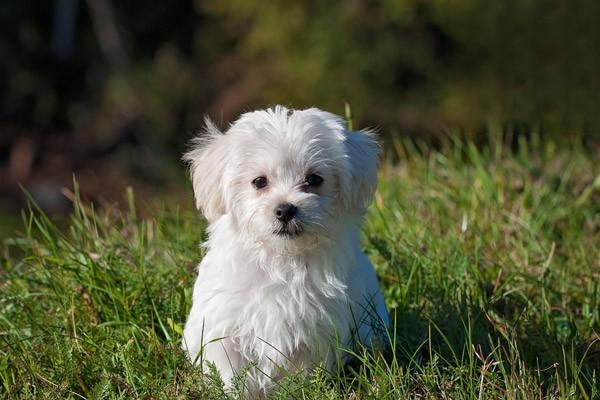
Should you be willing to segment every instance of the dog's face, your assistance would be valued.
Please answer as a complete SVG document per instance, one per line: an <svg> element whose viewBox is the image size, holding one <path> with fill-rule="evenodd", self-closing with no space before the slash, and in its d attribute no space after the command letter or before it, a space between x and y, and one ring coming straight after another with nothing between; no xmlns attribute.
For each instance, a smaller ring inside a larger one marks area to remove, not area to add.
<svg viewBox="0 0 600 400"><path fill-rule="evenodd" d="M280 106L272 109L244 114L223 135L208 120L206 135L197 139L195 147L183 157L190 163L197 205L212 224L225 214L230 215L238 233L256 244L290 250L307 249L335 238L350 221L358 221L368 206L375 188L378 147L373 135L367 132L348 132L338 116L315 109L292 111Z"/></svg>

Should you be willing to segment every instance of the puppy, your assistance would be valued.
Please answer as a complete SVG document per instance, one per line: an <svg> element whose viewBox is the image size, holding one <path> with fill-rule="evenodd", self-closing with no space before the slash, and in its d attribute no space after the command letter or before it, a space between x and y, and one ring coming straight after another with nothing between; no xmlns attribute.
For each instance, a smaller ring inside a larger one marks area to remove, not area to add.
<svg viewBox="0 0 600 400"><path fill-rule="evenodd" d="M361 249L359 227L376 188L378 147L374 133L366 131L350 132L340 117L317 109L295 110L278 107L244 114L223 134L207 119L205 133L194 140L192 148L183 158L189 163L197 206L209 222L206 253L198 268L198 275L193 292L193 305L185 326L182 346L192 361L206 367L213 362L228 387L237 373L242 373L247 397L263 397L285 374L299 370L307 371L319 364L331 369L345 359L343 348L356 348L360 344L369 346L390 321L373 267Z"/></svg>

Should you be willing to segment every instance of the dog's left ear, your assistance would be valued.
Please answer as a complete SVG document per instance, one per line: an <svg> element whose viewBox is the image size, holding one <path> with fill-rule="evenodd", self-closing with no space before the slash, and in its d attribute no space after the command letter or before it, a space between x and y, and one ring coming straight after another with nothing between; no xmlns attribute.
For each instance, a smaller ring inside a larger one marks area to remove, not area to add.
<svg viewBox="0 0 600 400"><path fill-rule="evenodd" d="M341 183L341 190L343 198L350 212L358 214L363 214L370 204L377 186L377 171L380 149L375 132L369 130L355 131L350 131L346 130L344 133L344 144L350 173Z"/></svg>

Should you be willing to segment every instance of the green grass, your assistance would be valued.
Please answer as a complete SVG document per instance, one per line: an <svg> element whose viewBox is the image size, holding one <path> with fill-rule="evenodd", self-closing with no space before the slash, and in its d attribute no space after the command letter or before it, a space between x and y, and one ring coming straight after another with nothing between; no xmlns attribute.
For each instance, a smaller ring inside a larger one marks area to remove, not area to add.
<svg viewBox="0 0 600 400"><path fill-rule="evenodd" d="M481 399L600 398L600 155L576 142L560 146L533 138L519 141L513 149L494 140L480 148L458 141L445 142L439 151L411 142L395 143L394 157L400 161L382 165L380 186L364 228L365 249L375 265L395 321L393 351L383 355L360 354L360 362L332 374L319 369L308 377L296 375L282 381L274 398L321 399ZM173 203L157 211L155 218L139 219L134 212L96 211L77 200L68 230L58 229L41 212L24 212L22 234L4 242L0 273L0 398L224 398L216 375L204 376L189 364L179 349L182 327L190 306L195 265L203 254L198 246L205 224L193 210L179 211Z"/></svg>

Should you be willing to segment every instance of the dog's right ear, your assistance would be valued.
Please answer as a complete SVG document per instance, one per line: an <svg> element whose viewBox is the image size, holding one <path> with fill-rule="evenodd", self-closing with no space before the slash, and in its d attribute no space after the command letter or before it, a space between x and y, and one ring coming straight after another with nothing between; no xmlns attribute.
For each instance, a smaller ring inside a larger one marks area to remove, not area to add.
<svg viewBox="0 0 600 400"><path fill-rule="evenodd" d="M183 159L189 166L197 208L201 210L207 220L211 223L215 221L221 216L227 213L224 192L224 176L228 162L230 151L227 147L227 136L221 132L209 118L205 118L205 128L201 135L192 140L191 149L183 155Z"/></svg>

